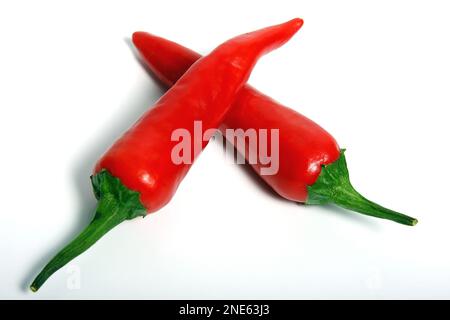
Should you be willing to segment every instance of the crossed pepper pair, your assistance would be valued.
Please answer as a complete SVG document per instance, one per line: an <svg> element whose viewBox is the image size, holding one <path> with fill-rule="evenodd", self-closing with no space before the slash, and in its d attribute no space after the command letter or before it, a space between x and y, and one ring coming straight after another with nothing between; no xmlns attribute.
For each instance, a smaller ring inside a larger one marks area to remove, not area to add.
<svg viewBox="0 0 450 320"><path fill-rule="evenodd" d="M256 150L246 148L244 157L256 156L257 161L251 164L257 173L281 196L290 200L310 204L320 204L333 203L342 207L371 216L392 220L407 225L415 225L418 220L382 207L361 196L351 185L344 154L332 136L318 125L295 111L280 104L249 86L245 85L256 62L262 55L284 44L299 30L304 21L297 18L284 23L241 35L225 42L204 57L176 43L142 32L136 32L133 36L133 42L152 71L170 89L107 151L97 163L91 180L98 205L94 218L84 231L53 258L44 268L31 285L31 290L36 291L52 274L91 246L105 234L123 221L155 212L169 202L193 163L174 163L171 158L171 152L176 142L170 140L174 130L181 129L193 134L194 122L201 121L203 131L219 128L223 133L227 128L244 130L279 129L279 170L273 175L261 175L262 160ZM203 140L200 148L193 148L193 160L209 142Z"/></svg>

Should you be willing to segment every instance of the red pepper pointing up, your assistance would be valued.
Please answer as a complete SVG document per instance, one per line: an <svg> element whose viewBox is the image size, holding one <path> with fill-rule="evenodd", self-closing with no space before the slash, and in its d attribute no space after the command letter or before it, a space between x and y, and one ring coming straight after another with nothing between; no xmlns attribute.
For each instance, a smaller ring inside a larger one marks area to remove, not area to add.
<svg viewBox="0 0 450 320"><path fill-rule="evenodd" d="M36 291L51 275L68 262L86 250L107 232L123 221L158 210L170 200L189 169L191 164L175 164L171 158L171 151L176 142L171 141L171 136L175 129L186 129L193 135L194 120L202 121L203 131L219 126L237 92L247 80L253 67L260 56L280 46L290 39L299 29L304 21L300 19L294 19L285 23L242 35L225 42L205 57L196 62L161 99L130 128L103 156L97 164L92 179L95 195L99 202L93 221L80 235L54 257L44 268L31 285L31 290ZM194 153L194 158L198 156L199 151ZM207 141L201 147L206 147Z"/></svg>
<svg viewBox="0 0 450 320"><path fill-rule="evenodd" d="M238 129L279 129L279 170L275 175L260 175L278 194L287 199L308 204L318 204L333 203L345 208L375 217L387 219L408 225L415 225L418 220L380 206L366 199L355 190L350 182L344 154L333 137L318 125L304 116L293 110L282 105L246 84L237 95L230 110L224 119L221 128L223 135L227 128ZM136 32L133 36L133 42L149 67L163 83L169 87L175 83L194 62L201 57L198 53L171 41L144 32ZM263 166L259 158L260 154L256 152L257 163L249 162L258 174ZM247 143L245 155L247 159L254 150L249 150Z"/></svg>

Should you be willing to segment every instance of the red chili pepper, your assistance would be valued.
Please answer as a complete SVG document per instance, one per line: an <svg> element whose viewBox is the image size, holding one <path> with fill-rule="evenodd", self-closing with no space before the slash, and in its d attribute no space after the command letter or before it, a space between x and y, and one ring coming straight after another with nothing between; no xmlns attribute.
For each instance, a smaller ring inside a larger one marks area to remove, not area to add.
<svg viewBox="0 0 450 320"><path fill-rule="evenodd" d="M233 105L222 123L221 130L224 136L226 128L239 129L279 129L279 171L273 175L261 175L262 179L270 185L278 194L287 199L298 202L309 204L320 204L333 203L339 206L361 213L372 216L391 220L408 225L415 225L417 220L403 214L382 207L366 199L355 190L350 182L344 153L331 135L314 122L295 111L282 105L248 85L244 85L236 97ZM198 53L171 41L143 32L135 32L133 36L133 42L152 72L167 86L172 86L194 62L201 57ZM258 174L263 166L259 158L256 164L250 163ZM254 150L250 150L246 145L245 156L247 160ZM260 157L258 152L255 157Z"/></svg>
<svg viewBox="0 0 450 320"><path fill-rule="evenodd" d="M247 80L251 71L259 57L285 43L299 30L303 21L297 18L282 24L270 27L236 37L224 43L193 65L163 97L130 129L109 149L97 163L92 180L95 195L99 202L94 219L86 229L47 264L31 285L31 290L36 291L46 280L51 275L68 262L86 250L107 232L125 220L145 215L161 208L171 199L180 183L192 165L188 163L176 164L171 160L171 151L177 143L171 140L172 133L178 129L185 129L194 137L194 120L202 121L203 132L217 128L230 106L237 92ZM195 159L208 142L202 140L202 149L194 148L193 157Z"/></svg>

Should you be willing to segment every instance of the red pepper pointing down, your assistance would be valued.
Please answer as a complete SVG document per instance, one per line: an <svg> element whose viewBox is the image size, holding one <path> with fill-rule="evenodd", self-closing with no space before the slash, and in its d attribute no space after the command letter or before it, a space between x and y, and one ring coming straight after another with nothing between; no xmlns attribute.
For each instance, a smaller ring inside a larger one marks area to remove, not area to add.
<svg viewBox="0 0 450 320"><path fill-rule="evenodd" d="M47 264L31 285L31 290L36 291L55 272L71 260L86 250L111 229L125 220L148 214L159 209L169 202L192 164L174 164L171 158L171 150L175 144L171 139L171 135L174 130L182 128L192 133L194 121L202 121L203 130L217 128L222 121L236 94L247 80L257 60L264 54L282 45L296 33L304 22L300 19L294 19L285 23L242 35L225 42L205 57L200 59L183 74L175 85L118 140L103 156L96 165L92 181L95 195L98 200L96 213L90 225ZM204 141L203 148L208 143ZM193 155L198 156L199 151Z"/></svg>

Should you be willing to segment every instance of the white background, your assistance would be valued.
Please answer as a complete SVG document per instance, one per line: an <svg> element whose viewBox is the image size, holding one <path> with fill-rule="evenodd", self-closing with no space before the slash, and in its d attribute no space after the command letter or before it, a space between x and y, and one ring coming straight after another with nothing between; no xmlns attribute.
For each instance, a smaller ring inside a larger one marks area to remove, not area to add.
<svg viewBox="0 0 450 320"><path fill-rule="evenodd" d="M448 1L238 1L121 1L2 1L0 5L0 122L1 155L0 170L0 298L42 299L47 298L165 298L450 298L450 232L449 191L450 25ZM226 164L218 144L210 144L191 171L168 206L148 218L123 223L70 265L81 270L81 288L73 291L67 283L71 276L66 267L57 273L35 295L26 288L47 260L90 221L95 205L88 179L96 158L163 93L137 61L127 41L134 30L145 30L171 39L204 53L232 36L296 17L304 17L305 25L289 44L261 60L249 81L259 89L318 122L335 136L346 150L353 184L364 194L379 203L419 218L417 227L408 227L329 207L305 207L278 198L241 166Z"/></svg>

